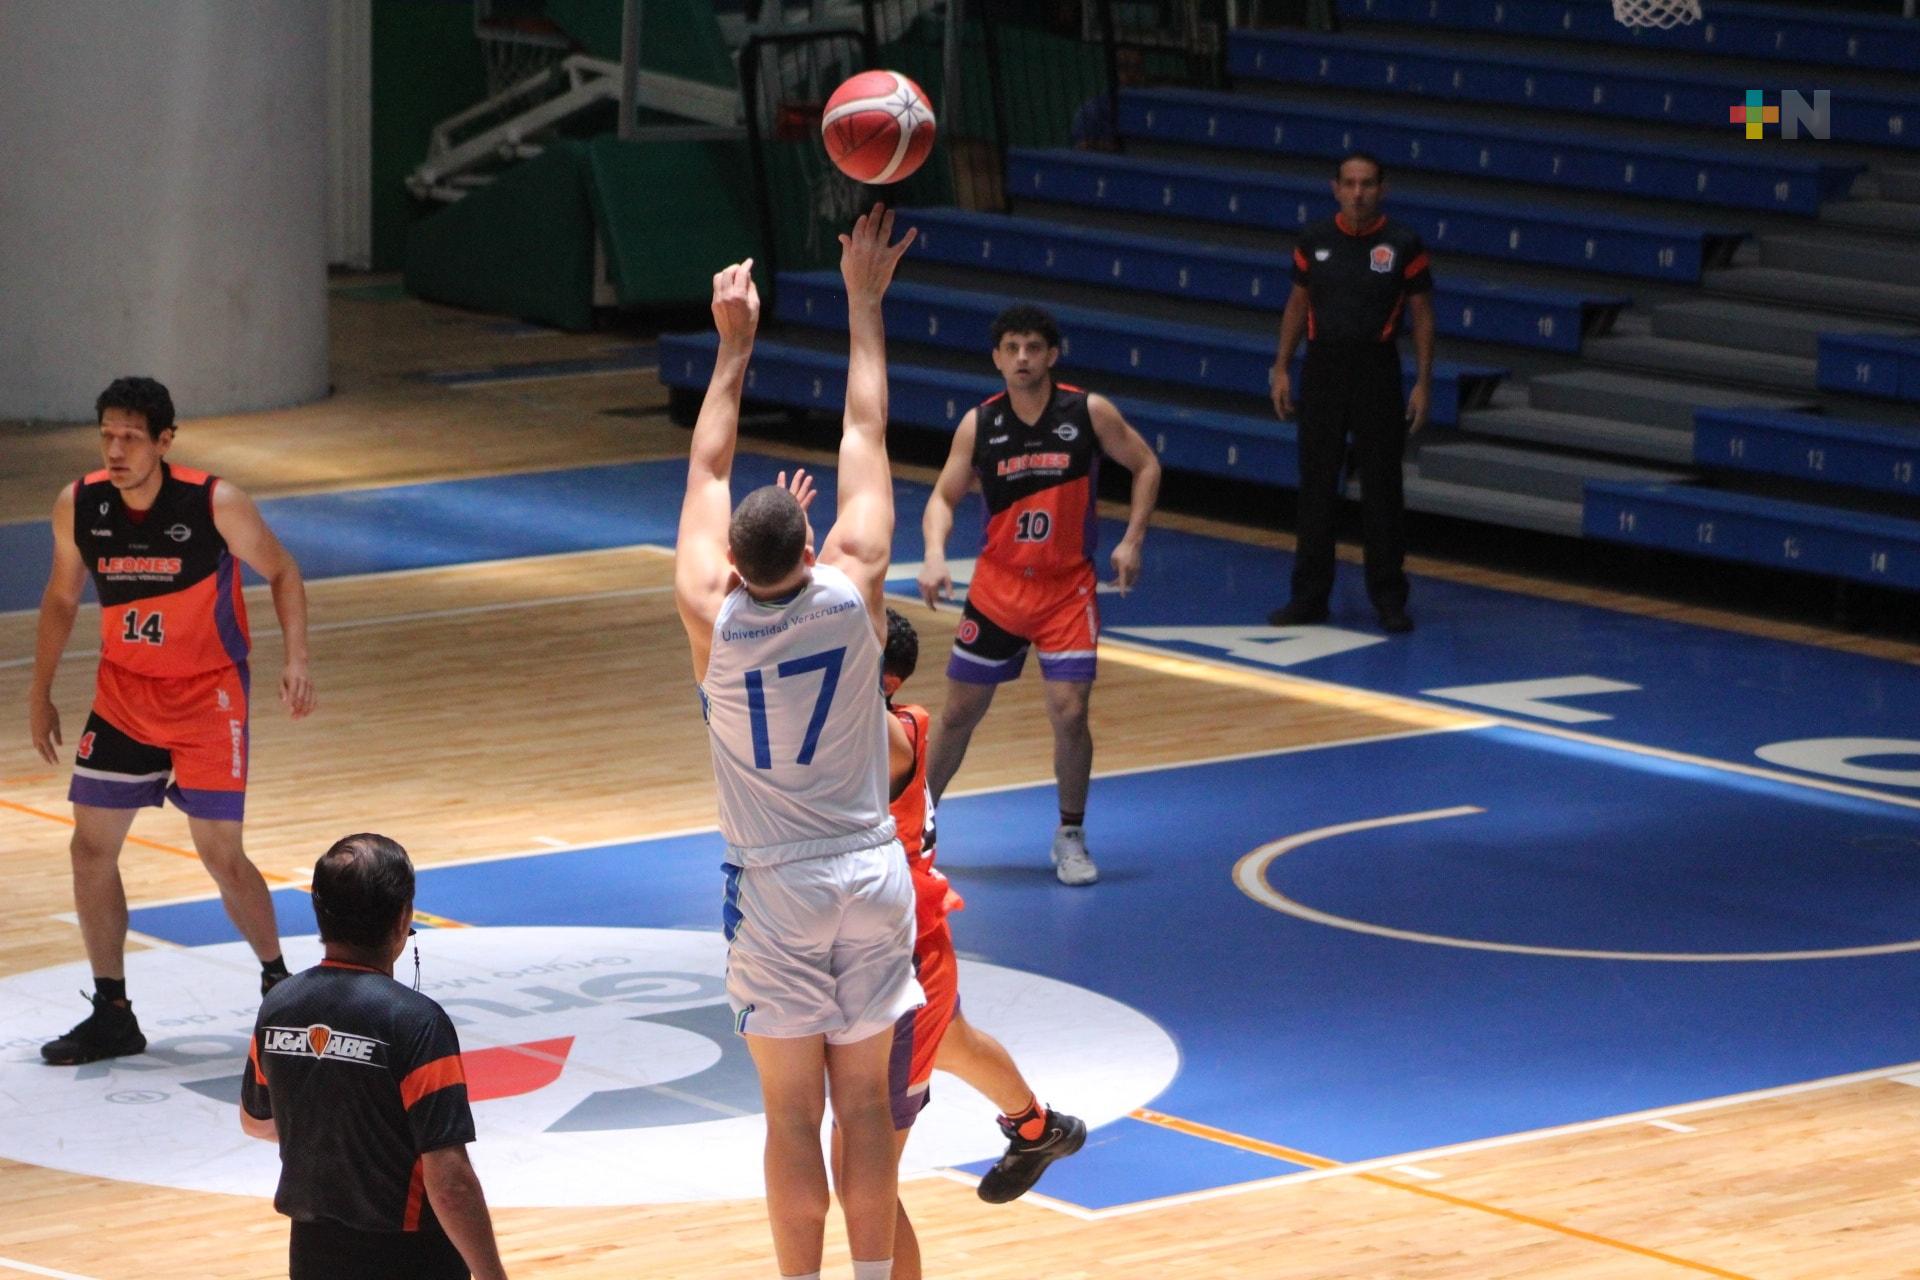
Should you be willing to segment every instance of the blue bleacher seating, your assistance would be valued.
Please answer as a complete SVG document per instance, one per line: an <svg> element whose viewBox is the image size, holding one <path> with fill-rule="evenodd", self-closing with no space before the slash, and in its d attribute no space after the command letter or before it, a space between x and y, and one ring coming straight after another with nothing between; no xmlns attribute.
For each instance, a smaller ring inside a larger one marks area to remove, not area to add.
<svg viewBox="0 0 1920 1280"><path fill-rule="evenodd" d="M1775 147L1752 151L1691 150L1557 128L1458 124L1414 113L1314 106L1199 90L1139 88L1119 95L1122 135L1169 143L1334 159L1357 147L1378 153L1391 166L1633 196L1814 215L1825 200L1844 194L1864 167L1784 155Z"/></svg>
<svg viewBox="0 0 1920 1280"><path fill-rule="evenodd" d="M1288 255L1066 225L1050 221L947 209L910 209L902 212L903 223L920 229L911 256L942 263L1076 283L1124 288L1278 312L1291 292ZM1437 330L1444 336L1557 351L1578 352L1583 334L1600 331L1630 300L1623 297L1477 281L1441 271L1433 295Z"/></svg>
<svg viewBox="0 0 1920 1280"><path fill-rule="evenodd" d="M1834 419L1816 415L1743 407L1695 410L1694 459L1704 466L1796 477L1843 487L1920 495L1920 424L1909 427Z"/></svg>
<svg viewBox="0 0 1920 1280"><path fill-rule="evenodd" d="M1697 284L1707 268L1724 265L1746 232L1723 227L1692 226L1661 219L1629 218L1508 201L1492 202L1424 195L1401 187L1392 194L1390 214L1411 227L1437 252ZM1009 154L1007 187L1012 198L1089 206L1276 230L1296 229L1333 213L1327 179L1280 175L1221 165L1209 166L1091 152L1013 149Z"/></svg>
<svg viewBox="0 0 1920 1280"><path fill-rule="evenodd" d="M1608 0L1339 0L1338 15L1348 22L1371 20L1427 27L1637 45L1740 58L1777 60L1806 65L1910 72L1920 65L1920 25L1898 17L1736 2L1732 0L1704 0L1704 19L1665 30L1625 27L1614 20Z"/></svg>
<svg viewBox="0 0 1920 1280"><path fill-rule="evenodd" d="M1491 52L1479 47L1450 48L1365 35L1241 30L1231 34L1229 67L1235 77L1298 85L1319 84L1400 95L1689 125L1739 137L1729 122L1728 107L1743 104L1748 80L1679 67L1640 69L1589 59ZM1848 88L1830 98L1831 136L1835 141L1920 149L1920 85L1907 96Z"/></svg>
<svg viewBox="0 0 1920 1280"><path fill-rule="evenodd" d="M1287 488L1298 487L1295 427L1270 417L1219 413L1122 398L1115 402L1131 424L1143 434L1167 467ZM757 343L746 389L749 398L799 409L838 411L844 406L845 356L763 339ZM907 364L896 357L889 364L890 416L897 423L950 433L968 409L1004 388L1000 379ZM710 334L663 336L658 347L661 380L671 387L699 390L708 384L718 341Z"/></svg>
<svg viewBox="0 0 1920 1280"><path fill-rule="evenodd" d="M1920 589L1920 521L1862 513L1806 503L1672 484L1641 484L1589 481L1585 487L1583 533L1589 537L1907 589Z"/></svg>
<svg viewBox="0 0 1920 1280"><path fill-rule="evenodd" d="M1817 382L1822 389L1920 403L1920 336L1907 337L1873 334L1822 333L1818 341Z"/></svg>
<svg viewBox="0 0 1920 1280"><path fill-rule="evenodd" d="M1274 335L1158 321L1145 325L1137 315L1070 306L1052 306L1063 333L1062 363L1071 368L1253 396L1255 405L1266 401L1275 347ZM991 349L990 328L993 318L1016 299L899 281L887 293L885 308L890 340L976 352L984 360ZM777 318L784 323L843 330L846 322L844 286L837 272L782 273L777 282ZM1431 418L1437 425L1455 425L1461 408L1486 404L1506 369L1440 360L1433 369ZM1403 361L1405 384L1410 388L1416 372L1410 358Z"/></svg>

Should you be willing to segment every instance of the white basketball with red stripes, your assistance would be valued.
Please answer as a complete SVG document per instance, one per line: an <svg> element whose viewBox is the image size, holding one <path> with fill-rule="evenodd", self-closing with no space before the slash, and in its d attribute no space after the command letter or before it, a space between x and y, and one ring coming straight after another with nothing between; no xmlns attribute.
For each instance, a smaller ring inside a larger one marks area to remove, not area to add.
<svg viewBox="0 0 1920 1280"><path fill-rule="evenodd" d="M826 103L822 121L823 140L830 159L846 176L868 184L888 184L907 178L921 166L931 151L935 130L935 115L922 89L911 79L894 71L874 70L854 75L838 87Z"/></svg>

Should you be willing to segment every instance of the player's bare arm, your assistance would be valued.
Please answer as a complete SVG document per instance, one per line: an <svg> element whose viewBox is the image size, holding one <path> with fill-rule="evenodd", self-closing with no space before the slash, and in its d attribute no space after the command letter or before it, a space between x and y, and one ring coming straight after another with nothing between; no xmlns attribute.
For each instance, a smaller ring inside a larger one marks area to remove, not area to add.
<svg viewBox="0 0 1920 1280"><path fill-rule="evenodd" d="M215 487L212 498L213 523L233 554L267 581L283 638L284 655L279 698L296 721L311 713L317 702L309 668L308 637L308 609L303 577L297 563L267 525L253 500L236 486L223 480Z"/></svg>
<svg viewBox="0 0 1920 1280"><path fill-rule="evenodd" d="M262 1119L252 1115L242 1107L240 1113L241 1128L248 1137L278 1144L279 1138L276 1122L271 1118Z"/></svg>
<svg viewBox="0 0 1920 1280"><path fill-rule="evenodd" d="M965 497L973 481L972 458L976 436L977 412L970 408L957 426L950 449L923 513L923 565L918 580L919 591L928 607L937 609L939 600L952 598L953 585L945 554L957 506Z"/></svg>
<svg viewBox="0 0 1920 1280"><path fill-rule="evenodd" d="M1088 404L1091 421L1103 452L1130 472L1132 479L1128 527L1110 556L1119 590L1129 590L1139 575L1141 563L1141 551L1149 520L1157 502L1162 469L1153 450L1110 401L1101 395L1089 395Z"/></svg>
<svg viewBox="0 0 1920 1280"><path fill-rule="evenodd" d="M889 800L897 800L915 773L915 754L911 739L899 716L890 712L887 716L889 743Z"/></svg>
<svg viewBox="0 0 1920 1280"><path fill-rule="evenodd" d="M760 303L748 259L714 275L711 308L720 341L712 376L691 439L687 481L676 545L674 583L676 604L690 641L696 681L704 680L710 654L712 625L732 583L727 541L731 510L730 476L737 442L739 410L759 317Z"/></svg>
<svg viewBox="0 0 1920 1280"><path fill-rule="evenodd" d="M1292 416L1294 412L1290 374L1291 363L1305 332L1310 303L1309 286L1296 284L1291 291L1281 319L1275 365L1271 372L1271 398L1277 416L1283 420Z"/></svg>
<svg viewBox="0 0 1920 1280"><path fill-rule="evenodd" d="M50 691L62 652L71 636L86 581L86 569L73 535L73 486L62 487L53 508L52 525L54 547L51 570L39 609L34 668L28 696L28 715L31 740L37 753L49 764L58 763L58 747L62 744L59 717Z"/></svg>
<svg viewBox="0 0 1920 1280"><path fill-rule="evenodd" d="M1417 362L1416 380L1408 399L1407 416L1411 432L1417 433L1428 421L1431 403L1431 380L1435 339L1435 320L1431 296L1428 292L1408 295L1407 302Z"/></svg>
<svg viewBox="0 0 1920 1280"><path fill-rule="evenodd" d="M819 558L845 572L864 596L878 637L885 642L884 582L889 561L894 523L891 474L884 440L889 410L882 303L899 261L916 236L913 229L893 244L894 213L877 205L858 220L850 234L841 235L841 272L847 289L850 345L845 413L839 456L836 523L828 533Z"/></svg>

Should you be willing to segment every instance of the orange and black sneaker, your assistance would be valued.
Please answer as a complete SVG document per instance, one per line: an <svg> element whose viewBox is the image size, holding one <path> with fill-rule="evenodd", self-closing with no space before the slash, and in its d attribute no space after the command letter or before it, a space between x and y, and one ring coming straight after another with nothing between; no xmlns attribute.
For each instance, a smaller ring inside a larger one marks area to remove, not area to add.
<svg viewBox="0 0 1920 1280"><path fill-rule="evenodd" d="M115 1057L137 1055L145 1050L147 1042L130 1007L104 1000L98 994L86 997L93 1003L93 1012L64 1035L42 1046L41 1053L46 1062L55 1065L78 1065Z"/></svg>
<svg viewBox="0 0 1920 1280"><path fill-rule="evenodd" d="M1023 1137L1015 1121L1003 1116L999 1120L1000 1128L1009 1141L1008 1150L980 1181L977 1193L983 1201L997 1204L1012 1201L1031 1189L1052 1162L1080 1151L1088 1133L1082 1120L1048 1108L1038 1134L1031 1138Z"/></svg>

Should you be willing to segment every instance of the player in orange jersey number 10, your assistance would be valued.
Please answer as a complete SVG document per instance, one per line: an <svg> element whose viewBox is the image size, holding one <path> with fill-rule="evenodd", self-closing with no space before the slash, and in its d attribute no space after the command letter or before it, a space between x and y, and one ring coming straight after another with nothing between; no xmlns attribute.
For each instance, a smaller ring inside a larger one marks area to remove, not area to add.
<svg viewBox="0 0 1920 1280"><path fill-rule="evenodd" d="M895 183L908 177L924 163L933 146L936 116L925 94L913 80L896 72L874 69L854 75L839 86L826 103L822 121L823 140L830 160L847 176L859 182L877 185Z"/></svg>

